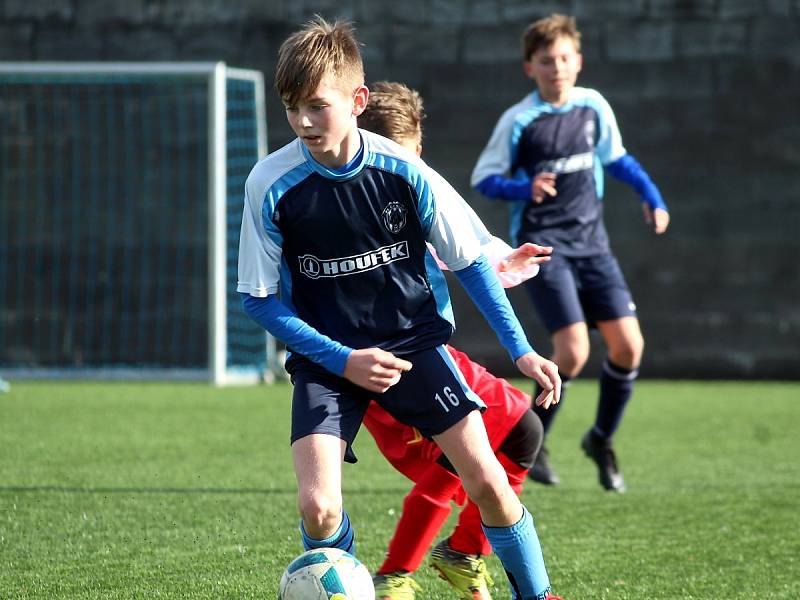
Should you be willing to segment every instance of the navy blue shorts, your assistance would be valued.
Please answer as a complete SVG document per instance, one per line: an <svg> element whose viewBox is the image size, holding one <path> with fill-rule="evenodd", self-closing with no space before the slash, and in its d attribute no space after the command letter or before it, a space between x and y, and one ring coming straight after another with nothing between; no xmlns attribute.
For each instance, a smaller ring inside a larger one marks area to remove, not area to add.
<svg viewBox="0 0 800 600"><path fill-rule="evenodd" d="M357 462L351 446L355 438L370 400L375 400L397 420L418 429L422 435L429 438L448 429L474 410L485 410L485 404L467 385L462 375L444 346L405 355L401 357L411 362L414 368L403 374L399 382L381 395L367 391L305 359L293 361L291 376L294 387L292 410L291 443L314 432L333 435L347 442L345 462Z"/></svg>
<svg viewBox="0 0 800 600"><path fill-rule="evenodd" d="M538 275L527 281L525 286L544 325L551 334L572 323L585 322L591 327L598 322L636 315L636 307L616 258L610 253L587 257L565 257L554 252L550 261L542 264Z"/></svg>

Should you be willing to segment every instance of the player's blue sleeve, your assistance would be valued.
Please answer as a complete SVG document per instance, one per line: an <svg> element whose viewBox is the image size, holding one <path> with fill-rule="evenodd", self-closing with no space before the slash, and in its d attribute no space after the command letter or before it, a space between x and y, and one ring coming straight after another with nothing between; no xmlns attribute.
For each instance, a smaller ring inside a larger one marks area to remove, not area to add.
<svg viewBox="0 0 800 600"><path fill-rule="evenodd" d="M645 203L646 203L653 209L657 209L668 210L659 190L647 173L637 160L630 154L626 154L615 161L605 166L609 173L616 178L628 184L635 189Z"/></svg>
<svg viewBox="0 0 800 600"><path fill-rule="evenodd" d="M482 256L465 268L454 272L472 300L478 307L497 335L501 343L511 355L512 360L516 361L520 356L533 351L512 308L503 288L485 256Z"/></svg>
<svg viewBox="0 0 800 600"><path fill-rule="evenodd" d="M241 292L243 306L246 313L274 336L296 352L319 364L336 375L343 376L346 363L352 349L335 341L316 330L300 318L274 295L270 295L265 298L256 297Z"/></svg>
<svg viewBox="0 0 800 600"><path fill-rule="evenodd" d="M510 201L525 200L532 200L531 180L527 179L520 180L514 179L510 179L501 175L490 175L475 185L475 189L484 195L491 199L498 199Z"/></svg>

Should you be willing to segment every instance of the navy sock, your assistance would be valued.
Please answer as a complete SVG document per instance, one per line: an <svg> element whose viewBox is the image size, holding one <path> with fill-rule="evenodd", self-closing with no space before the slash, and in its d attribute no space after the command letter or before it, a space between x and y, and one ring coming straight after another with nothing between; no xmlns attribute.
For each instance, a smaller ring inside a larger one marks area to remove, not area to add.
<svg viewBox="0 0 800 600"><path fill-rule="evenodd" d="M632 394L634 380L638 375L638 369L627 369L615 365L606 359L603 364L600 380L600 394L596 418L593 430L596 435L609 440L619 427L625 408Z"/></svg>
<svg viewBox="0 0 800 600"><path fill-rule="evenodd" d="M562 384L560 399L559 403L555 405L551 405L549 409L533 404L532 409L536 415L540 418L544 429L544 433L547 434L558 411L563 404L565 399L567 389L571 380L571 378L560 373ZM534 389L534 401L544 389L536 382Z"/></svg>
<svg viewBox="0 0 800 600"><path fill-rule="evenodd" d="M338 528L330 537L323 539L319 539L311 538L306 532L301 519L300 525L300 529L303 545L306 551L318 548L338 548L355 556L356 548L353 529L348 514L343 509L342 514L342 520Z"/></svg>

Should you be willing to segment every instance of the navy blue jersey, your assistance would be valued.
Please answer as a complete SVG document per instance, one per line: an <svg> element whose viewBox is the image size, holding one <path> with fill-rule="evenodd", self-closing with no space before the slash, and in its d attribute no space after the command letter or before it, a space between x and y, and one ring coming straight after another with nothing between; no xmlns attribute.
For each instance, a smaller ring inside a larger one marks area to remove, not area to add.
<svg viewBox="0 0 800 600"><path fill-rule="evenodd" d="M238 291L258 297L279 293L282 302L315 329L349 348L378 347L400 354L431 348L447 342L453 330L453 315L444 277L425 243L429 241L442 261L455 271L465 268L481 256L481 249L460 196L422 161L385 138L361 130L363 154L346 173L333 172L315 161L298 139L258 163L248 178L240 246Z"/></svg>
<svg viewBox="0 0 800 600"><path fill-rule="evenodd" d="M557 252L566 256L586 256L608 252L608 239L602 217L603 167L626 154L613 112L603 97L594 90L575 87L566 105L555 107L542 100L536 91L506 111L499 121L473 172L471 185L475 186L488 177L499 175L527 182L543 171L557 174L555 197L546 196L542 203L538 204L529 199L512 201L510 234L514 244L530 242L554 246Z"/></svg>

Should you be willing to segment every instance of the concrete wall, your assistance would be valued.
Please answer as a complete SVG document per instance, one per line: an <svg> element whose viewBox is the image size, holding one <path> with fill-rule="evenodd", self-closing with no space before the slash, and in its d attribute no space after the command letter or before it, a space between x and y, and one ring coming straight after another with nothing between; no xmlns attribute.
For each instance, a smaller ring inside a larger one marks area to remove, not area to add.
<svg viewBox="0 0 800 600"><path fill-rule="evenodd" d="M615 109L627 148L647 167L671 207L672 225L667 235L657 238L646 231L635 195L624 186L609 181L605 216L613 244L637 300L647 343L643 376L657 377L800 378L800 13L800 0L405 0L401 2L372 0L0 0L0 60L223 60L234 66L261 69L271 81L277 47L286 35L314 13L355 19L364 48L368 79L399 79L419 89L427 101L425 158L461 190L496 233L506 234L505 211L468 190L469 172L499 113L530 89L520 70L518 38L527 22L554 11L576 14L584 36L585 67L579 83L602 90ZM452 287L460 328L453 341L500 372L510 374L509 363L456 283ZM511 297L537 348L546 353L549 345L522 291L512 291ZM292 138L279 102L271 93L268 107L270 148L276 148ZM601 340L596 338L588 373L595 372L603 354Z"/></svg>

